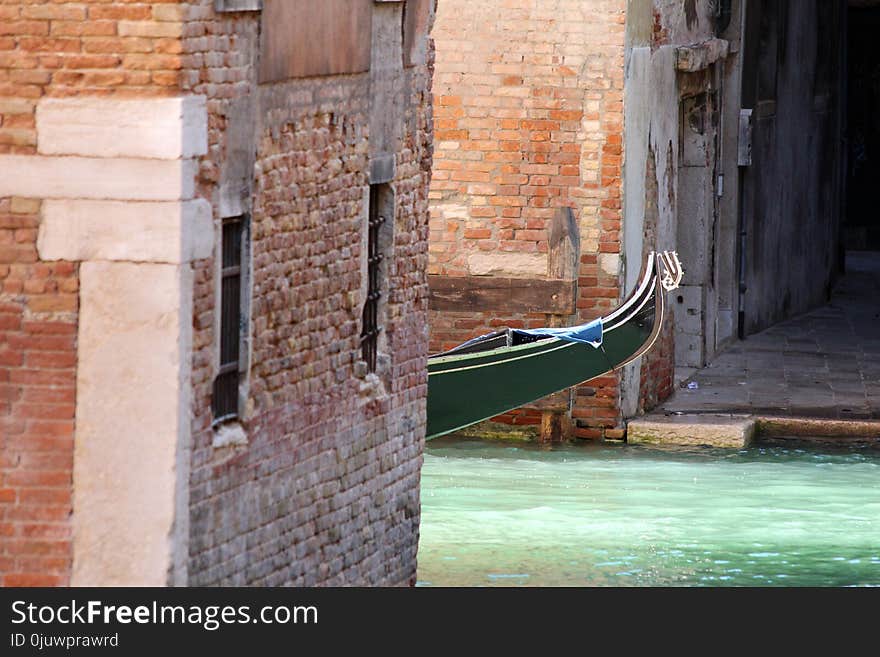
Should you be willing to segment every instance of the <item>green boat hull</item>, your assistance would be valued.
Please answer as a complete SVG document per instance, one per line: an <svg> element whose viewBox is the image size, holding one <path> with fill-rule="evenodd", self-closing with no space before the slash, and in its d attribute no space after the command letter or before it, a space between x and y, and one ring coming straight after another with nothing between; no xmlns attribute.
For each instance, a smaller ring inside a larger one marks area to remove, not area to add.
<svg viewBox="0 0 880 657"><path fill-rule="evenodd" d="M663 314L664 294L654 261L650 260L641 285L630 299L616 312L603 319L602 343L600 347L554 338L550 338L516 346L498 348L475 353L440 355L430 358L427 415L427 439L433 438L490 418L558 391L584 382L615 370L638 357L651 347L659 332Z"/></svg>

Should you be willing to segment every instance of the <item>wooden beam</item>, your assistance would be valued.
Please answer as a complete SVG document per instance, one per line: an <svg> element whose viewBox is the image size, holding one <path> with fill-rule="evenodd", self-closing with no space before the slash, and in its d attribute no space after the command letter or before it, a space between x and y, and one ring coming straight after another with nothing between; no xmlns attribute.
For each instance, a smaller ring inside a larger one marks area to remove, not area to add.
<svg viewBox="0 0 880 657"><path fill-rule="evenodd" d="M429 309L440 311L486 311L504 313L541 313L567 315L576 313L576 280L554 279L526 279L490 276L474 276L454 277L433 275L429 277Z"/></svg>
<svg viewBox="0 0 880 657"><path fill-rule="evenodd" d="M558 279L574 279L578 277L580 250L579 228L572 208L568 207L558 208L550 223L548 265L549 263L549 275Z"/></svg>

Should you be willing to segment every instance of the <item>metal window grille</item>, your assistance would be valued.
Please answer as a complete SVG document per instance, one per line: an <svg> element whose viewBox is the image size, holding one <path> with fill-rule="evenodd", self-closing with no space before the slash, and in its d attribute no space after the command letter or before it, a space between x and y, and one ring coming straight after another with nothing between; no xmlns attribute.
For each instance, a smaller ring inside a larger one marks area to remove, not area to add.
<svg viewBox="0 0 880 657"><path fill-rule="evenodd" d="M385 217L380 215L378 186L373 185L370 190L370 204L368 228L368 289L363 311L362 332L361 336L362 358L367 364L369 372L376 372L378 341L381 328L378 324L379 303L382 295L381 290L381 263L384 257L380 251L379 235L381 226L385 221Z"/></svg>
<svg viewBox="0 0 880 657"><path fill-rule="evenodd" d="M222 228L220 335L220 369L213 386L212 409L215 423L238 417L239 362L241 338L241 305L242 257L244 217L236 217L224 221Z"/></svg>

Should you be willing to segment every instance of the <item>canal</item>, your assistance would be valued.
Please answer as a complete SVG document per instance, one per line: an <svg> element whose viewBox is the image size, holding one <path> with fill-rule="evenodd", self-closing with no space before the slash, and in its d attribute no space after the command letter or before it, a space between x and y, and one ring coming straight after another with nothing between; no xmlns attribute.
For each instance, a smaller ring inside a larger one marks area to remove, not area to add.
<svg viewBox="0 0 880 657"><path fill-rule="evenodd" d="M442 438L428 442L422 474L422 514L418 569L418 586L825 586L880 585L880 448L820 448L796 446L762 446L745 450L652 448L641 446L577 444L546 449L533 444Z"/></svg>

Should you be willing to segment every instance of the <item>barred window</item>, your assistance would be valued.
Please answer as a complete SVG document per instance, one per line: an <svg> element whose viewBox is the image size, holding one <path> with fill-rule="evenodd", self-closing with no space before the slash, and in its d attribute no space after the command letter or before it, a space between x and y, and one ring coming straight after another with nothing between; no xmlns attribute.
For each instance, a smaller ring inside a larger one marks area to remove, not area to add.
<svg viewBox="0 0 880 657"><path fill-rule="evenodd" d="M238 417L241 345L245 337L246 323L243 319L242 304L243 265L245 244L246 216L238 216L223 220L221 244L220 347L219 371L213 385L212 408L215 424Z"/></svg>
<svg viewBox="0 0 880 657"><path fill-rule="evenodd" d="M381 188L388 185L370 185L367 256L367 294L363 310L361 339L362 357L367 364L368 372L376 372L379 335L382 329L379 323L380 302L382 297L383 279L382 261L384 257L380 242L380 235L381 229L386 220L380 204Z"/></svg>

